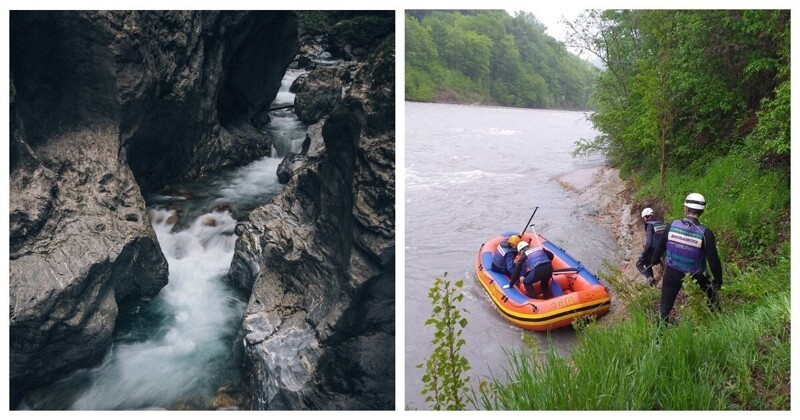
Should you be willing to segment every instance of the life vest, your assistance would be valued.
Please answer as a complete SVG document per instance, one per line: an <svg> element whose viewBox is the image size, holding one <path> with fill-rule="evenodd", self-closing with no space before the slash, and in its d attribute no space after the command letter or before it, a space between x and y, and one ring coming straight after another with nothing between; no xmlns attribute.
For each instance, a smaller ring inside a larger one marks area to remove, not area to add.
<svg viewBox="0 0 800 420"><path fill-rule="evenodd" d="M492 257L492 265L499 268L503 268L502 272L505 271L505 264L504 260L505 256L508 252L515 252L506 239L498 244L497 248Z"/></svg>
<svg viewBox="0 0 800 420"><path fill-rule="evenodd" d="M550 260L542 247L532 247L534 248L529 248L524 251L526 258L525 264L528 268L532 270L536 267L545 263L550 263Z"/></svg>
<svg viewBox="0 0 800 420"><path fill-rule="evenodd" d="M686 219L674 221L671 225L667 234L666 255L666 265L681 272L689 274L697 273L705 269L705 252L703 246L705 227L699 224L695 224Z"/></svg>
<svg viewBox="0 0 800 420"><path fill-rule="evenodd" d="M657 221L647 221L645 225L651 225L653 230L652 242L650 247L655 248L660 241L663 235L667 228L665 224L661 221Z"/></svg>

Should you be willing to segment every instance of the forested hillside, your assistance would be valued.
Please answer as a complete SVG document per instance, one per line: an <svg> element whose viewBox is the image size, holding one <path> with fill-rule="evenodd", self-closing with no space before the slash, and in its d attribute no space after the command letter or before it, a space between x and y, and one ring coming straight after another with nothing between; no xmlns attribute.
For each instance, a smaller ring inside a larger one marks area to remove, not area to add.
<svg viewBox="0 0 800 420"><path fill-rule="evenodd" d="M495 104L520 107L583 109L589 108L589 99L599 70L567 51L563 44L546 34L544 26L530 13L519 13L513 17L504 11L409 11L406 18L406 99L416 101Z"/></svg>

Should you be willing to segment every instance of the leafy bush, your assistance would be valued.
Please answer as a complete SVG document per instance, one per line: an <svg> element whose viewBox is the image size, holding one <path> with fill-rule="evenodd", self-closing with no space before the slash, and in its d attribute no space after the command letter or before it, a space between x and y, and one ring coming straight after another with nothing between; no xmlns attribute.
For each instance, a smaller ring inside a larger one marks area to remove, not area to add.
<svg viewBox="0 0 800 420"><path fill-rule="evenodd" d="M469 362L461 353L461 349L465 342L461 335L468 321L461 313L467 310L458 307L464 296L460 290L463 285L463 280L454 282L438 277L429 291L429 296L432 306L432 315L424 324L434 326L436 330L432 341L433 351L430 357L426 359L424 363L425 373L422 379L424 386L421 392L433 410L463 410L467 407L469 376L465 374L470 368ZM423 363L416 366L423 369Z"/></svg>

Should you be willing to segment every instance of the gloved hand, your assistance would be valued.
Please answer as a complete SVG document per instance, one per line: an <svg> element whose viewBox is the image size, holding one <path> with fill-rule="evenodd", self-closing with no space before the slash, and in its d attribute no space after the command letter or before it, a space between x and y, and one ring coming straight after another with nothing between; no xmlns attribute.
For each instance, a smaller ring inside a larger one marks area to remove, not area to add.
<svg viewBox="0 0 800 420"><path fill-rule="evenodd" d="M640 267L642 266L646 266L644 259L644 255L640 255L639 259L637 261L636 265Z"/></svg>

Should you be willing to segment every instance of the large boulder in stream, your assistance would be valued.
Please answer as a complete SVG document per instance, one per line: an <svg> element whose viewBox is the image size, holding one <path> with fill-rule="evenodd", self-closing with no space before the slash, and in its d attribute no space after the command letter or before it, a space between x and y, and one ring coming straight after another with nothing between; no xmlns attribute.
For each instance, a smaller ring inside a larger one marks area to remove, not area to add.
<svg viewBox="0 0 800 420"><path fill-rule="evenodd" d="M349 93L327 118L321 128L325 152L298 170L281 193L274 197L272 202L253 211L241 229L229 277L238 284L252 289L243 324L246 360L251 384L254 409L394 409L394 304L394 184L394 49L391 37L361 65Z"/></svg>
<svg viewBox="0 0 800 420"><path fill-rule="evenodd" d="M49 383L72 370L96 364L108 349L120 303L133 298L155 295L167 282L168 270L145 208L142 191L153 191L168 182L191 177L268 154L272 146L267 134L252 124L276 96L285 69L298 50L296 19L292 12L137 11L12 11L10 18L11 118L10 201L10 361L11 407L15 407L26 390Z"/></svg>
<svg viewBox="0 0 800 420"><path fill-rule="evenodd" d="M342 70L337 67L319 67L312 71L304 78L302 83L296 87L295 106L295 111L299 119L307 124L312 124L331 112L335 107L341 103L343 95Z"/></svg>
<svg viewBox="0 0 800 420"><path fill-rule="evenodd" d="M295 153L288 153L279 165L277 169L277 174L279 183L286 184L296 171L302 167L305 163L305 158L303 155Z"/></svg>
<svg viewBox="0 0 800 420"><path fill-rule="evenodd" d="M326 120L322 119L318 123L308 126L307 130L307 134L302 145L301 151L300 153L310 158L320 158L325 152L325 146L324 139L322 135L322 129Z"/></svg>

